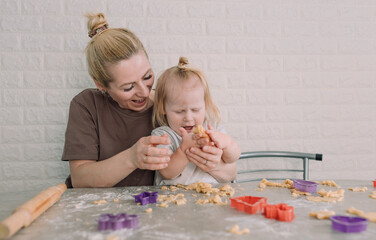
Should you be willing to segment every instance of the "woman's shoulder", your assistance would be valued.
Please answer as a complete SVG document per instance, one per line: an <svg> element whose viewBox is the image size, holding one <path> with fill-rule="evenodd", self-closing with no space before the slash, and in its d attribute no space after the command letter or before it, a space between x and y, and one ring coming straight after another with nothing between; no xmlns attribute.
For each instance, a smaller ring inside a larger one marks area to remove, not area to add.
<svg viewBox="0 0 376 240"><path fill-rule="evenodd" d="M88 102L89 100L93 100L99 97L102 97L99 95L102 95L99 91L98 89L91 88L87 88L89 89L86 89L77 94L72 100L74 101L81 102Z"/></svg>

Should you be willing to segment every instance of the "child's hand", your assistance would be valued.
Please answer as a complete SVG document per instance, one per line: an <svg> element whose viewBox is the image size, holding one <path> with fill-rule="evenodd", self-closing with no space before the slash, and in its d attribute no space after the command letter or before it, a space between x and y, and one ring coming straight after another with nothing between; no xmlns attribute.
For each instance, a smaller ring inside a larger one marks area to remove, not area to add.
<svg viewBox="0 0 376 240"><path fill-rule="evenodd" d="M208 129L206 132L210 137L214 145L219 148L223 150L231 144L231 138L230 136L215 130L213 128L209 123L208 125Z"/></svg>
<svg viewBox="0 0 376 240"><path fill-rule="evenodd" d="M193 137L193 134L189 134L184 128L179 128L179 129L181 133L182 138L182 142L179 148L185 153L186 150L192 147L200 147L200 143L199 145L198 140Z"/></svg>

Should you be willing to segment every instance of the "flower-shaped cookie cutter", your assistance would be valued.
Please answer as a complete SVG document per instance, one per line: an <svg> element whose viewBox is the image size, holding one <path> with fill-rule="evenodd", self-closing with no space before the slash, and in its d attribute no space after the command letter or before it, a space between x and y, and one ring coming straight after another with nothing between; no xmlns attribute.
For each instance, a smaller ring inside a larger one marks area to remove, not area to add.
<svg viewBox="0 0 376 240"><path fill-rule="evenodd" d="M332 222L332 229L346 233L348 233L361 232L366 230L367 228L368 220L364 218L360 217L343 216L337 215L335 215L330 217L330 218Z"/></svg>
<svg viewBox="0 0 376 240"><path fill-rule="evenodd" d="M318 183L310 181L295 179L293 181L293 187L298 190L302 192L307 192L312 193L316 192Z"/></svg>
<svg viewBox="0 0 376 240"><path fill-rule="evenodd" d="M119 230L125 228L129 228L127 229L133 228L137 228L138 224L138 215L128 215L125 213L121 213L116 215L110 214L101 214L98 220L98 229L99 231L112 230Z"/></svg>
<svg viewBox="0 0 376 240"><path fill-rule="evenodd" d="M294 218L294 207L288 205L283 203L279 203L281 204L271 205L266 205L264 209L264 214L266 218L275 219L279 221L291 222Z"/></svg>
<svg viewBox="0 0 376 240"><path fill-rule="evenodd" d="M142 192L141 194L135 195L134 194L135 202L136 203L140 203L142 205L150 204L155 203L157 203L158 193L159 192Z"/></svg>
<svg viewBox="0 0 376 240"><path fill-rule="evenodd" d="M246 196L242 196L240 197L234 198L230 198L231 203L231 207L236 208L237 208L237 210L245 212L249 214L254 214L258 212L262 212L267 202L267 198L260 197Z"/></svg>

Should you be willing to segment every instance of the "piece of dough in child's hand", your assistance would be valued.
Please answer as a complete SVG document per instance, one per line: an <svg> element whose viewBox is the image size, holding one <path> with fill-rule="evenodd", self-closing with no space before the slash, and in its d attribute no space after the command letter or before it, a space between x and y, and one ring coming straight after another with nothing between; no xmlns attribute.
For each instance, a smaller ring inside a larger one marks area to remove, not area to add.
<svg viewBox="0 0 376 240"><path fill-rule="evenodd" d="M201 137L210 139L210 138L206 133L204 127L201 125L197 125L197 126L193 128L193 133L196 134L201 134Z"/></svg>

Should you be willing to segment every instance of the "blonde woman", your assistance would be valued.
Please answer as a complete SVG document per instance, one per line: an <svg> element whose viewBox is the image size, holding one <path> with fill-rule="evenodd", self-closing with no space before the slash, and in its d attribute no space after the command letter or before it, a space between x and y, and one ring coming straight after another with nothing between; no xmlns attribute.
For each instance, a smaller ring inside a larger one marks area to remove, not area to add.
<svg viewBox="0 0 376 240"><path fill-rule="evenodd" d="M73 98L70 105L68 122L65 137L65 143L62 160L69 161L70 169L70 175L67 179L66 183L68 187L102 187L148 185L153 185L155 170L166 168L170 160L171 150L157 147L157 146L171 144L167 136L150 136L152 129L153 92L151 89L154 82L154 73L150 65L147 53L138 37L126 28L110 28L104 14L88 14L88 34L91 39L86 48L86 55L89 73L98 89L86 89ZM220 161L215 167L219 170L215 173L226 178L234 174L234 169ZM220 149L215 149L208 153L200 150L189 154L195 158L205 158L208 154L212 157L220 158Z"/></svg>
<svg viewBox="0 0 376 240"><path fill-rule="evenodd" d="M158 170L155 179L155 185L191 184L198 181L210 183L227 182L229 179L216 178L212 173L217 169L210 167L217 164L218 161L222 161L236 168L236 161L240 155L240 149L238 145L229 135L225 134L224 129L219 126L220 116L218 108L212 100L207 82L202 73L198 70L188 66L188 59L181 57L177 66L170 68L163 73L158 80L155 92L155 101L153 117L153 124L161 126L153 130L152 135L159 136L164 136L167 134L170 140L171 144L167 146L161 145L162 148L169 148L172 153L168 167ZM223 152L221 159L215 158L207 158L204 162L194 158L190 160L187 156L187 150L193 147L198 148L209 149L214 146L218 148ZM204 133L199 133L193 134L193 129L203 125L208 126L209 130ZM210 140L202 135L207 134Z"/></svg>

